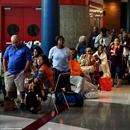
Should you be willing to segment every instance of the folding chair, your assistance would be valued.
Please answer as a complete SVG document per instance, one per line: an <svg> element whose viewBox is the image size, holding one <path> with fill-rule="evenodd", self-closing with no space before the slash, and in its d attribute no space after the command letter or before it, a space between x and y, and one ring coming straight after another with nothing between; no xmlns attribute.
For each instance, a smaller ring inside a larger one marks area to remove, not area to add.
<svg viewBox="0 0 130 130"><path fill-rule="evenodd" d="M50 92L51 96L48 107L50 104L52 98L53 103L57 113L58 113L58 111L55 103L52 97L53 94L59 94L59 93L63 95L64 98L67 105L68 109L70 109L67 101L64 93L64 88L66 88L69 84L70 86L70 74L68 71L67 73L63 73L59 74L56 84L54 91L52 91Z"/></svg>

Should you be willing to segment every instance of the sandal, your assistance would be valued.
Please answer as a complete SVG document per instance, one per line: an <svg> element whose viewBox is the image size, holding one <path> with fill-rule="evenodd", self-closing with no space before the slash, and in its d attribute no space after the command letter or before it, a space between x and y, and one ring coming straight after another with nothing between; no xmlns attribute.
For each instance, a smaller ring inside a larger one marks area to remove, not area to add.
<svg viewBox="0 0 130 130"><path fill-rule="evenodd" d="M121 88L121 86L117 85L116 88Z"/></svg>

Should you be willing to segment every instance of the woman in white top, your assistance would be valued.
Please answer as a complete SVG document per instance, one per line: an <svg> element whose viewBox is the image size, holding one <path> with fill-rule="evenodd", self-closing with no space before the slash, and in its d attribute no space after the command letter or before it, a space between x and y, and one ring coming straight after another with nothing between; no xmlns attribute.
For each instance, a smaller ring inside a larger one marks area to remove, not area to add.
<svg viewBox="0 0 130 130"><path fill-rule="evenodd" d="M111 77L110 70L108 65L107 56L105 52L103 51L104 49L105 48L101 45L98 46L98 51L97 51L92 55L95 56L95 59L100 61L100 63L101 63L99 67L99 71L103 71L103 77Z"/></svg>
<svg viewBox="0 0 130 130"><path fill-rule="evenodd" d="M57 79L59 74L62 73L68 72L70 71L69 62L70 58L71 60L71 53L69 48L65 47L64 46L64 42L65 40L63 36L57 36L55 40L56 40L57 44L57 46L55 46L50 49L48 58L53 67L53 71L54 83L56 84Z"/></svg>

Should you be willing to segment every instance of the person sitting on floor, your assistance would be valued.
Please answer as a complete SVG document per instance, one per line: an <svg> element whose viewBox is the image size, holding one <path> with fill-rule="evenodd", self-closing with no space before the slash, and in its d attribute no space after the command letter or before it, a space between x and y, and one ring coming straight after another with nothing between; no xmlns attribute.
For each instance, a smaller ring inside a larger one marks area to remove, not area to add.
<svg viewBox="0 0 130 130"><path fill-rule="evenodd" d="M95 58L97 61L98 59L100 63L101 63L99 67L99 70L100 72L103 71L103 77L111 77L110 71L107 60L107 56L105 52L103 51L104 49L105 48L101 45L98 46L98 51L97 51L92 55L96 57Z"/></svg>
<svg viewBox="0 0 130 130"><path fill-rule="evenodd" d="M86 54L81 55L80 60L79 58L79 63L83 72L87 74L92 73L95 71L96 71L96 66L95 61L96 61L94 56L92 54L92 50L89 46L87 49L86 47Z"/></svg>
<svg viewBox="0 0 130 130"><path fill-rule="evenodd" d="M91 80L89 75L85 74L81 69L77 59L76 58L77 54L74 48L69 49L71 50L72 60L70 60L70 70L71 74L70 79L70 83L76 86L77 87L75 91L77 93L79 93L86 98L97 98L98 96L98 92L97 87L90 83Z"/></svg>
<svg viewBox="0 0 130 130"><path fill-rule="evenodd" d="M38 67L34 74L34 79L32 83L30 84L26 84L26 88L29 87L29 89L34 89L34 91L37 95L38 93L39 98L40 96L43 101L47 100L47 95L53 88L54 90L54 85L53 74L52 69L50 67L50 63L46 55L42 54L41 53L38 57L37 61L38 65Z"/></svg>

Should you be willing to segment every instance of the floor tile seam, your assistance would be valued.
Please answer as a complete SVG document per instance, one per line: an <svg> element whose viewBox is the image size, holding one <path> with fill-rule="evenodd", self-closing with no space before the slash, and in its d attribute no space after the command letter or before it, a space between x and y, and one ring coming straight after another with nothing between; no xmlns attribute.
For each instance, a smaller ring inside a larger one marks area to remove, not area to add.
<svg viewBox="0 0 130 130"><path fill-rule="evenodd" d="M29 129L37 130L38 129L47 123L60 114L68 108L66 107L59 107L57 108L59 112L60 113L56 113L56 111L54 110L48 113L42 117L38 119L26 127L22 129L24 130L31 130ZM53 111L55 115L51 116L50 116L52 113ZM63 109L62 110L62 108L63 108ZM49 116L51 117L48 117ZM48 120L45 120L46 119Z"/></svg>

